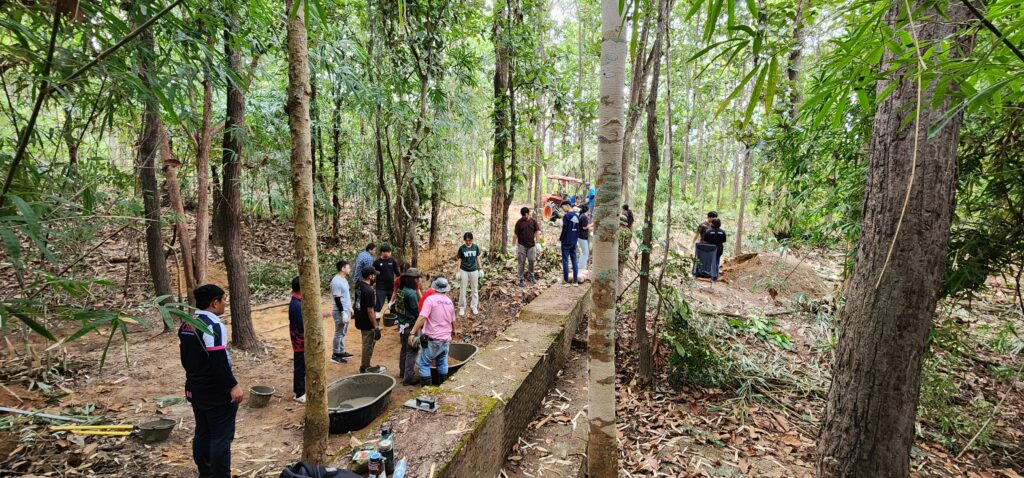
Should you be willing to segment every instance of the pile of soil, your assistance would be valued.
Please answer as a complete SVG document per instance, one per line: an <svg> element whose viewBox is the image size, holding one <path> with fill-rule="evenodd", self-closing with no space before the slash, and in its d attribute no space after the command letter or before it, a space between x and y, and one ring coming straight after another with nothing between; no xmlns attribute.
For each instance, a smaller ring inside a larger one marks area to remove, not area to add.
<svg viewBox="0 0 1024 478"><path fill-rule="evenodd" d="M820 298L833 290L833 285L821 277L807 261L791 255L782 256L770 253L749 253L732 258L721 265L721 280L732 285L752 292L773 289L781 296L789 298L802 294L811 298Z"/></svg>

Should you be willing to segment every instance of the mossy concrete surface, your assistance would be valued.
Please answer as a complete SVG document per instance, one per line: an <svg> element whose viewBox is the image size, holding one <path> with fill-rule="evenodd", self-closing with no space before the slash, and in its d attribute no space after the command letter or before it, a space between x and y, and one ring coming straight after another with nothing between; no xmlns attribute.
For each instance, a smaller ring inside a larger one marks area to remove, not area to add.
<svg viewBox="0 0 1024 478"><path fill-rule="evenodd" d="M554 287L539 296L522 310L518 320L438 388L427 387L420 393L437 398L441 406L439 412L431 413L399 407L383 418L392 422L396 431L396 459L405 458L409 464L409 477L449 478L493 477L499 474L505 458L537 412L546 393L565 364L571 342L589 307L590 290L588 286L570 288ZM365 439L376 439L377 430L373 427L364 435ZM348 464L343 456L338 466Z"/></svg>

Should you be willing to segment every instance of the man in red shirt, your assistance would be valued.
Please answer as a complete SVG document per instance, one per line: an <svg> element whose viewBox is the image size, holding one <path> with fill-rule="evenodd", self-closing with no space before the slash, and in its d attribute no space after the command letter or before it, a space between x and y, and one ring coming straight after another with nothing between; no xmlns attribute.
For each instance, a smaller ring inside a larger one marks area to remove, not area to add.
<svg viewBox="0 0 1024 478"><path fill-rule="evenodd" d="M528 277L531 284L536 284L536 278L534 273L534 269L536 258L536 244L540 237L540 228L537 222L531 217L529 208L523 207L520 212L522 217L517 221L514 227L513 244L516 246L518 267L517 272L517 282L519 286L524 286L524 266L528 260L529 265L528 272Z"/></svg>

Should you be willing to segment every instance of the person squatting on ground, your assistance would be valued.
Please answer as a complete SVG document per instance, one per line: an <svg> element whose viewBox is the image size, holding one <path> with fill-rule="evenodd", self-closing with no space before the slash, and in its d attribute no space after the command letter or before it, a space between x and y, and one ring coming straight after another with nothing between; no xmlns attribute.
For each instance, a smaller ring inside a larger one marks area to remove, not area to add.
<svg viewBox="0 0 1024 478"><path fill-rule="evenodd" d="M396 260L392 255L392 249L390 245L385 244L380 247L380 257L373 263L373 267L378 273L375 283L375 287L376 301L374 305L374 309L377 314L380 314L386 304L392 300L394 293L394 283L398 270L398 264Z"/></svg>
<svg viewBox="0 0 1024 478"><path fill-rule="evenodd" d="M561 206L564 213L562 220L562 228L560 236L562 267L564 285L567 287L571 285L578 286L579 282L578 273L579 273L577 251L580 223L578 215L571 210L571 204L567 201L562 201ZM569 263L571 259L572 269L572 281L569 280Z"/></svg>
<svg viewBox="0 0 1024 478"><path fill-rule="evenodd" d="M524 285L524 278L529 280L531 284L536 284L535 268L536 256L536 245L540 236L540 228L536 220L530 216L530 210L526 206L520 209L521 217L516 223L514 227L513 244L516 248L517 266L517 283L520 287ZM528 261L528 275L524 276L524 267Z"/></svg>
<svg viewBox="0 0 1024 478"><path fill-rule="evenodd" d="M294 277L291 282L292 292L288 311L290 340L293 353L293 390L296 402L305 403L305 369L304 346L304 326L301 305L302 298L299 277Z"/></svg>
<svg viewBox="0 0 1024 478"><path fill-rule="evenodd" d="M467 286L472 289L471 311L475 315L479 315L479 280L484 277L483 271L480 247L473 243L474 237L472 232L466 232L463 236L464 244L459 247L456 257L459 267L457 274L460 280L459 305L459 315L464 317L467 303Z"/></svg>
<svg viewBox="0 0 1024 478"><path fill-rule="evenodd" d="M335 363L346 363L348 358L354 355L345 351L344 340L348 330L353 313L349 284L346 278L350 268L347 261L342 260L336 263L337 272L330 282L330 290L333 304L332 316L335 327L335 332L333 337L331 361Z"/></svg>
<svg viewBox="0 0 1024 478"><path fill-rule="evenodd" d="M418 371L421 385L431 384L431 365L436 359L436 367L439 376L438 385L444 382L448 373L448 354L450 342L455 335L455 323L456 319L454 305L448 295L450 288L448 281L442 277L438 277L433 283L432 287L436 292L425 300L422 308L419 312L419 316L407 340L410 345L415 345L416 334L422 332L419 342L420 348L418 363Z"/></svg>
<svg viewBox="0 0 1024 478"><path fill-rule="evenodd" d="M195 426L193 442L193 457L201 478L229 478L231 474L231 445L234 435L238 404L242 401L243 392L232 372L232 365L227 347L227 330L218 316L225 312L226 303L224 290L215 285L207 284L194 289L197 310L195 319L202 322L211 333L202 332L188 323L182 323L178 331L181 364L185 371L185 397L191 403L195 419Z"/></svg>
<svg viewBox="0 0 1024 478"><path fill-rule="evenodd" d="M373 267L374 258L373 255L376 249L376 245L372 242L366 245L364 250L358 253L355 259L353 269L353 285L362 280L362 271L367 267Z"/></svg>
<svg viewBox="0 0 1024 478"><path fill-rule="evenodd" d="M372 284L377 275L377 270L371 266L363 269L361 274L362 278L356 285L354 309L354 317L356 328L361 331L362 350L360 373L373 372L378 372L382 369L376 365L371 365L371 361L375 342L381 338L381 332L377 318L375 308L376 294Z"/></svg>
<svg viewBox="0 0 1024 478"><path fill-rule="evenodd" d="M585 278L588 277L588 264L590 248L589 243L591 224L590 208L586 205L582 205L579 217L579 236L578 240L579 258L579 268L581 277Z"/></svg>
<svg viewBox="0 0 1024 478"><path fill-rule="evenodd" d="M411 331L418 317L420 296L418 292L421 274L417 268L409 268L401 273L400 284L393 307L397 317L397 330L400 338L399 377L405 385L416 385L418 376L417 369L418 348L414 348L409 342Z"/></svg>

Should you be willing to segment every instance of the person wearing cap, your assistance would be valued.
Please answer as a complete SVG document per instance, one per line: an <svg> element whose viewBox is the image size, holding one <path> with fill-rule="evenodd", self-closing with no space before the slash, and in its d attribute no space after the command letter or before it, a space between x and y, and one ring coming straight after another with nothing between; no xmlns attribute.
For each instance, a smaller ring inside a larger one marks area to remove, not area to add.
<svg viewBox="0 0 1024 478"><path fill-rule="evenodd" d="M579 216L572 209L569 201L562 201L561 206L564 213L562 219L562 228L559 240L561 244L561 250L562 266L564 285L567 287L571 285L578 286L579 281L578 276L579 272L578 265L577 248L579 236L580 224ZM572 281L569 280L569 266L570 260L572 267Z"/></svg>
<svg viewBox="0 0 1024 478"><path fill-rule="evenodd" d="M372 266L367 266L361 272L361 279L356 285L354 311L354 317L357 329L361 331L362 351L360 373L379 372L383 369L379 366L371 365L371 361L375 342L381 338L381 332L375 311L376 293L372 284L377 275L377 270Z"/></svg>
<svg viewBox="0 0 1024 478"><path fill-rule="evenodd" d="M416 366L418 355L417 350L410 345L408 339L411 334L411 330L419 315L419 281L421 274L417 268L411 267L404 270L399 278L400 282L394 303L394 310L397 315L397 330L400 338L399 377L405 385L415 385L418 377Z"/></svg>
<svg viewBox="0 0 1024 478"><path fill-rule="evenodd" d="M456 318L454 305L448 295L451 288L449 282L443 277L438 277L433 283L432 288L436 292L425 300L416 322L411 331L410 336L406 339L409 345L414 346L416 342L416 335L422 332L419 342L420 348L418 364L418 371L421 385L427 385L431 383L431 365L436 359L436 367L439 377L437 385L444 382L448 373L448 352L450 343L455 334L455 326Z"/></svg>

